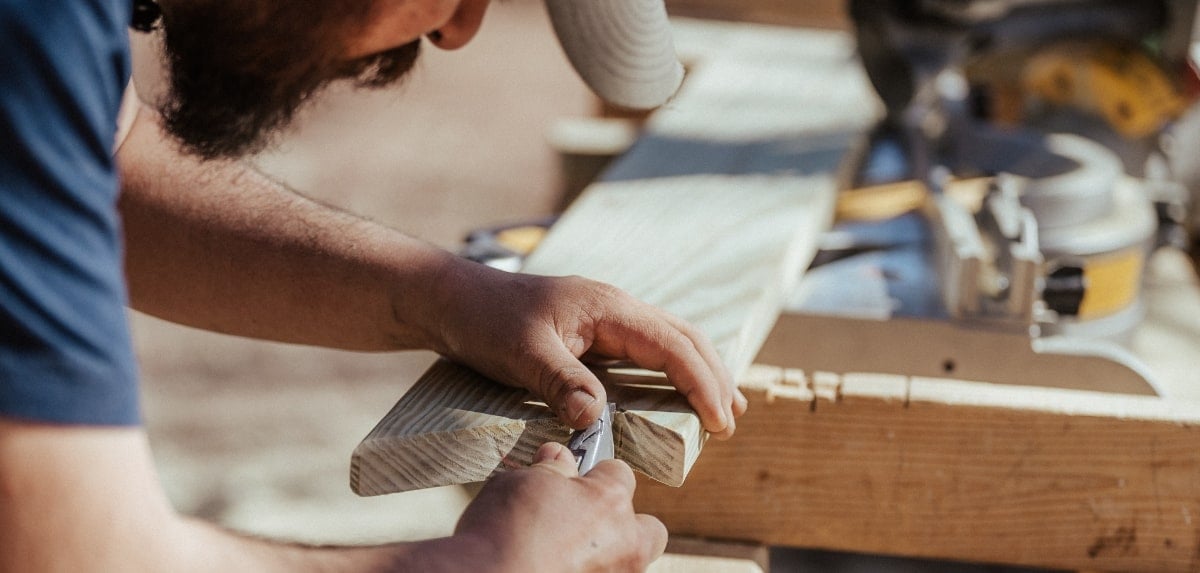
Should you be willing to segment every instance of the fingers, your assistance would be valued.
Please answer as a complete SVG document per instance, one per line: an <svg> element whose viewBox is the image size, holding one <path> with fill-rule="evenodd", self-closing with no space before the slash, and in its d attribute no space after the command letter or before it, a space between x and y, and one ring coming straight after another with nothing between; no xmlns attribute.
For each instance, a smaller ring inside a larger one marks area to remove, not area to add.
<svg viewBox="0 0 1200 573"><path fill-rule="evenodd" d="M663 312L669 322L691 340L699 353L715 374L720 382L725 385L732 396L730 411L733 421L745 413L748 408L748 401L744 395L737 387L736 382L717 353L715 348L699 330L686 321L668 313Z"/></svg>
<svg viewBox="0 0 1200 573"><path fill-rule="evenodd" d="M543 467L568 478L578 477L578 469L573 455L567 447L555 442L549 442L542 445L535 454L532 465Z"/></svg>
<svg viewBox="0 0 1200 573"><path fill-rule="evenodd" d="M616 486L623 495L631 495L636 486L636 482L633 472L629 465L622 461L611 459L601 461L582 478L586 479L603 482Z"/></svg>
<svg viewBox="0 0 1200 573"><path fill-rule="evenodd" d="M690 325L655 309L652 315L633 318L628 316L609 318L597 328L596 345L602 353L615 356L625 356L641 367L665 372L669 380L688 400L699 416L705 429L721 439L730 437L736 428L734 405L736 392L730 376L705 338Z"/></svg>
<svg viewBox="0 0 1200 573"><path fill-rule="evenodd" d="M575 429L584 428L599 417L607 401L605 390L598 379L578 358L583 354L629 360L640 367L664 372L672 384L682 393L699 416L704 428L719 439L729 438L736 429L736 418L746 411L747 403L715 349L702 332L687 322L634 298L614 287L580 279L564 279L547 283L557 288L550 293L579 303L583 313L551 320L552 330L536 333L522 349L526 359L523 375L509 376L511 384L528 388L545 400L561 421Z"/></svg>
<svg viewBox="0 0 1200 573"><path fill-rule="evenodd" d="M635 518L640 532L639 539L644 540L644 546L648 551L645 562L650 564L664 553L669 539L668 531L663 523L655 517L645 514L637 514Z"/></svg>
<svg viewBox="0 0 1200 573"><path fill-rule="evenodd" d="M636 481L632 470L626 463L615 460L605 460L596 465L583 479L599 483L616 499L623 500L627 505L636 487ZM661 556L665 550L668 538L667 528L657 519L646 514L638 514L634 516L638 533L635 539L640 542L642 563L647 564Z"/></svg>
<svg viewBox="0 0 1200 573"><path fill-rule="evenodd" d="M573 428L578 429L586 427L600 416L606 403L606 391L596 376L573 355L561 346L551 346L544 355L534 358L541 364L535 388L563 423Z"/></svg>

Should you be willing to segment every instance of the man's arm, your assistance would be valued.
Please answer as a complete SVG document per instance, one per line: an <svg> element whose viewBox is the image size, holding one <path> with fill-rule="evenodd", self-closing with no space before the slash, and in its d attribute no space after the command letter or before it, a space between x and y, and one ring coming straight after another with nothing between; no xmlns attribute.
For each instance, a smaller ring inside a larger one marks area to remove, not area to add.
<svg viewBox="0 0 1200 573"><path fill-rule="evenodd" d="M423 325L431 320L418 314L428 308L425 285L436 280L453 255L398 233L383 233L377 225L301 197L237 160L204 162L181 153L161 130L158 115L143 106L117 156L122 180L120 207L126 235L126 270L132 305L139 310L180 323L208 330L279 341L367 351L431 347L434 341Z"/></svg>
<svg viewBox="0 0 1200 573"><path fill-rule="evenodd" d="M522 571L640 570L664 551L667 531L655 519L632 513L632 476L625 465L614 461L582 478L575 476L570 453L556 443L543 448L534 467L513 472L487 486L460 521L454 537L384 546L331 548L283 544L242 536L174 513L158 484L142 429L43 425L0 418L0 532L0 573L75 571L146 573L168 571L183 573L233 572L280 573Z"/></svg>
<svg viewBox="0 0 1200 573"><path fill-rule="evenodd" d="M204 163L182 154L160 130L157 115L144 107L118 155L123 182L121 205L127 240L127 274L134 308L174 321L221 332L275 340L361 350L431 349L469 365L499 381L533 391L553 407L563 421L579 428L595 419L606 401L603 386L579 360L583 356L626 360L665 373L699 413L706 430L728 437L746 405L708 340L693 327L614 288L581 278L550 278L506 273L473 263L382 226L302 198L239 162Z"/></svg>

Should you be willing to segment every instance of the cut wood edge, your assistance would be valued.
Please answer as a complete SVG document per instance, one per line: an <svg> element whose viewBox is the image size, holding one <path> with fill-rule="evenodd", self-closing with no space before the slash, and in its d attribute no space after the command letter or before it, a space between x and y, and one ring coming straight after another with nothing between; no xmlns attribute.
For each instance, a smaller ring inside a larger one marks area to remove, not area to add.
<svg viewBox="0 0 1200 573"><path fill-rule="evenodd" d="M402 436L383 436L365 439L353 452L350 481L352 490L360 496L372 496L444 486L480 482L505 469L529 466L537 449L543 443L552 441L565 443L569 434L563 425L554 420L512 420L504 423L459 430ZM431 456L442 456L442 462L436 465L413 462ZM489 455L481 455L482 452L495 452Z"/></svg>
<svg viewBox="0 0 1200 573"><path fill-rule="evenodd" d="M527 392L494 383L464 367L441 359L426 372L353 451L350 473L351 490L362 497L483 481L500 472L530 465L538 448L545 442L567 443L571 430L556 419L550 409ZM619 411L614 420L615 456L652 479L674 487L681 486L697 458L707 436L685 398L669 386L662 386L662 374L600 371L596 373L607 385L610 400L617 402Z"/></svg>

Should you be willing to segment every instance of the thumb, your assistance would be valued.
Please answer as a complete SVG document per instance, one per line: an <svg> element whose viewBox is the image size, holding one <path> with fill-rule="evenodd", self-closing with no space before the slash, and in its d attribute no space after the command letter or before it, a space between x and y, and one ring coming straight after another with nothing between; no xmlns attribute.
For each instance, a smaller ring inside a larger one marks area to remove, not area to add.
<svg viewBox="0 0 1200 573"><path fill-rule="evenodd" d="M578 477L578 469L573 455L567 447L555 442L547 442L538 449L533 459L533 465L545 467L566 477Z"/></svg>
<svg viewBox="0 0 1200 573"><path fill-rule="evenodd" d="M557 347L556 352L538 358L542 366L536 385L542 397L562 422L575 429L583 428L594 422L601 414L606 402L606 393L603 386L595 375L575 357L561 347Z"/></svg>

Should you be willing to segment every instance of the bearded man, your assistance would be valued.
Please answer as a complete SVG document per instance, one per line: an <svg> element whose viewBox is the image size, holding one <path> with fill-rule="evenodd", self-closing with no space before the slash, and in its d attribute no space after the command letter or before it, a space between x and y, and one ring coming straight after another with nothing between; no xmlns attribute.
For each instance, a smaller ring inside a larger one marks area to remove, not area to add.
<svg viewBox="0 0 1200 573"><path fill-rule="evenodd" d="M125 314L126 305L169 320L221 332L287 342L360 350L430 349L541 397L573 428L588 426L606 404L604 389L579 359L585 356L623 360L666 372L714 435L729 436L746 405L704 337L683 322L605 285L578 278L547 278L500 272L461 259L401 233L299 197L236 159L267 145L301 106L330 82L343 80L380 88L404 76L425 43L448 50L467 44L479 27L490 0L162 0L161 7L144 0L0 0L0 571L199 571L501 571L641 569L663 551L667 534L659 521L632 510L633 478L626 464L608 460L580 478L568 451L558 444L543 445L532 466L496 477L467 509L450 538L370 547L308 547L246 537L174 513L157 480L138 407L136 365ZM606 33L599 20L623 12L634 25L652 0L565 0L550 8L561 40L584 77L603 95L627 105L660 104L680 82L677 62L645 81L614 74L603 58L660 41L635 26L631 37ZM147 29L160 20L164 30L172 93L157 110L139 103L129 84L128 24Z"/></svg>

